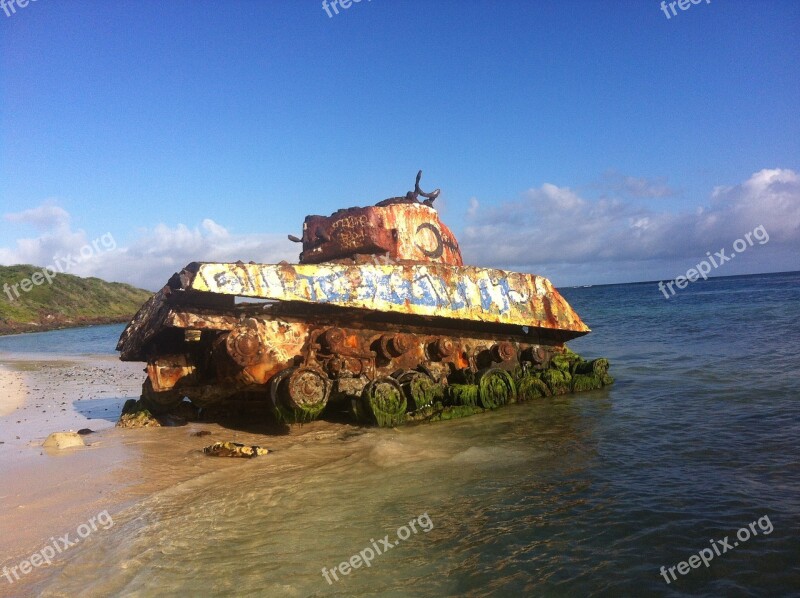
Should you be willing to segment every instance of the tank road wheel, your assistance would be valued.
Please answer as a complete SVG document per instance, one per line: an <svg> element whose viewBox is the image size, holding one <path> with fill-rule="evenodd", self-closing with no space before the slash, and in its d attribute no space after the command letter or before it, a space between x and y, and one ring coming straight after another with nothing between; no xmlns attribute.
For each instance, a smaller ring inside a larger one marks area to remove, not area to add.
<svg viewBox="0 0 800 598"><path fill-rule="evenodd" d="M407 405L406 397L400 385L396 379L389 377L383 377L369 382L362 392L362 403L376 424L381 427L392 427L405 421Z"/></svg>
<svg viewBox="0 0 800 598"><path fill-rule="evenodd" d="M407 399L409 411L415 411L431 405L435 401L437 390L437 385L431 376L426 373L412 370L408 370L395 375Z"/></svg>
<svg viewBox="0 0 800 598"><path fill-rule="evenodd" d="M516 391L512 376L506 371L498 368L490 368L481 375L479 383L479 400L481 405L486 409L493 409L513 401L515 399Z"/></svg>
<svg viewBox="0 0 800 598"><path fill-rule="evenodd" d="M180 392L173 390L158 392L154 390L150 379L149 378L143 383L141 397L141 404L154 415L166 413L178 406L183 401L183 396Z"/></svg>
<svg viewBox="0 0 800 598"><path fill-rule="evenodd" d="M330 396L331 384L328 378L314 369L302 367L292 367L278 373L270 383L270 394L278 419L292 423L312 421L318 417L326 405Z"/></svg>

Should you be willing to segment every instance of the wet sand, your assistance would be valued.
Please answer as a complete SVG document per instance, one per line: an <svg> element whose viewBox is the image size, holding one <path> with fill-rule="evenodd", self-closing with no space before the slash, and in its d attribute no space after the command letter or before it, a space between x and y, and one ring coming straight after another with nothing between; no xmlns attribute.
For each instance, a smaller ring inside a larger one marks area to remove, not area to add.
<svg viewBox="0 0 800 598"><path fill-rule="evenodd" d="M122 429L114 427L125 400L138 397L144 376L141 363L122 363L112 356L65 357L1 356L0 383L3 395L0 407L0 466L0 567L13 567L49 543L51 538L75 530L77 526L106 509L111 516L153 494L224 468L241 466L247 460L214 458L203 455L200 449L216 441L236 441L281 450L300 442L348 432L350 426L319 422L295 428L280 436L262 434L264 426L258 423L228 428L216 423L193 422L183 426L139 429ZM94 431L82 437L87 446L62 450L44 449L41 444L51 432L85 429ZM0 577L0 596L13 589L12 595L20 595L26 586L52 574L59 564L56 559L50 567L35 569L10 587ZM209 435L195 436L197 431L208 431Z"/></svg>
<svg viewBox="0 0 800 598"><path fill-rule="evenodd" d="M10 414L24 403L27 388L22 375L6 367L0 366L0 417Z"/></svg>
<svg viewBox="0 0 800 598"><path fill-rule="evenodd" d="M124 459L124 448L112 429L122 401L136 393L141 364L123 364L104 356L90 359L74 358L11 356L3 355L0 373L4 397L0 419L0 475L3 482L0 492L0 558L4 565L17 563L22 555L31 553L66 526L74 528L73 521L85 520L84 513L96 514L98 510L93 504L93 500L116 491L121 484L114 483L110 474ZM98 431L84 437L88 447L58 451L42 448L42 443L51 432L77 430L87 428Z"/></svg>

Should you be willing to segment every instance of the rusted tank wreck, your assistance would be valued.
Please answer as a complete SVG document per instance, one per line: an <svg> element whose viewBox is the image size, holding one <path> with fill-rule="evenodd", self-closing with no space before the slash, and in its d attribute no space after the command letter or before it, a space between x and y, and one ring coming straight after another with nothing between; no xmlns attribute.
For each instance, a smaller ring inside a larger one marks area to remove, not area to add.
<svg viewBox="0 0 800 598"><path fill-rule="evenodd" d="M348 411L361 421L390 427L411 419L440 419L494 408L512 401L598 388L611 383L606 360L585 361L565 347L564 342L591 332L548 280L541 276L463 265L457 240L432 207L439 190L427 194L420 189L418 173L414 191L367 207L340 210L329 216L306 216L302 237L288 236L303 246L298 264L190 263L139 309L116 345L122 360L147 362L147 375L141 398L142 405L155 413L168 411L186 398L200 408L222 403L242 394L271 403L277 416L288 422L309 421L327 412Z"/></svg>

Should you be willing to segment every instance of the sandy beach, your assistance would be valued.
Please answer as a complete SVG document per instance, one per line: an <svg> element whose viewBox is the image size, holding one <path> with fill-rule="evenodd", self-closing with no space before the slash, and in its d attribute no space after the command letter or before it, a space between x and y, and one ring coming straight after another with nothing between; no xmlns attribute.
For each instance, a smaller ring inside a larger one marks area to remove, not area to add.
<svg viewBox="0 0 800 598"><path fill-rule="evenodd" d="M258 426L246 426L253 432L227 428L217 423L190 423L184 426L135 429L114 428L122 406L128 398L138 398L144 375L141 363L124 363L109 355L61 357L5 354L0 359L0 384L3 389L0 420L0 510L0 566L12 567L49 543L51 538L67 532L104 510L114 514L157 492L218 470L241 465L241 459L216 459L202 455L201 448L217 441L231 441L285 448L299 441L337 433L349 427L323 422L296 428L285 436L267 436L259 433ZM60 450L42 448L42 443L51 432L77 431L86 428L94 432L83 436L86 446ZM51 566L35 569L10 587L0 577L0 595L21 595L25 587L53 574L59 563L57 559ZM200 430L208 432L204 437L195 435Z"/></svg>
<svg viewBox="0 0 800 598"><path fill-rule="evenodd" d="M140 364L123 364L106 356L62 359L58 357L3 355L0 382L4 390L0 412L0 476L3 480L0 502L4 515L0 521L0 552L4 564L16 562L16 557L32 551L65 526L72 527L75 520L80 521L86 512L98 512L92 501L123 487L113 481L113 467L124 460L122 442L112 434L120 402L136 393ZM51 432L80 430L86 428L96 431L84 437L88 447L57 451L42 448L42 443Z"/></svg>
<svg viewBox="0 0 800 598"><path fill-rule="evenodd" d="M16 372L4 366L0 366L0 417L3 417L13 412L24 403L25 395L27 388L23 376L18 372Z"/></svg>

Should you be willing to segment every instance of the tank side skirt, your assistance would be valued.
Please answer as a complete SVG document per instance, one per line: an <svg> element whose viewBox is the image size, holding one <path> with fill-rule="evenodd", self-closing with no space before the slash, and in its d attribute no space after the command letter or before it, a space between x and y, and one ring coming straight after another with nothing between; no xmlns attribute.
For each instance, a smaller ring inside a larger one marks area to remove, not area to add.
<svg viewBox="0 0 800 598"><path fill-rule="evenodd" d="M382 312L439 317L580 332L590 331L567 303L544 277L482 268L446 266L432 264L360 265L322 264L318 265L201 263L197 265L197 273L188 277L184 289L227 295L340 306Z"/></svg>

